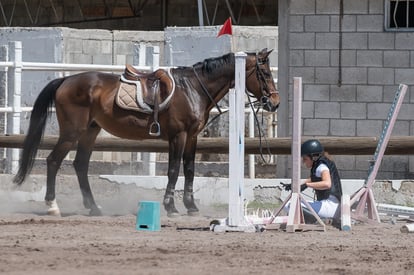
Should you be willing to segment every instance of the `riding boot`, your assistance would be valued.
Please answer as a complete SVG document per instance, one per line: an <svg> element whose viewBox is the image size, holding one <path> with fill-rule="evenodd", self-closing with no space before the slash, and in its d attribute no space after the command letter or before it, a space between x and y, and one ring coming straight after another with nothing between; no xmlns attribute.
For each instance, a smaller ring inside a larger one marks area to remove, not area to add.
<svg viewBox="0 0 414 275"><path fill-rule="evenodd" d="M317 220L311 212L311 211L306 208L302 208L304 216L305 223L308 224L313 224L317 222Z"/></svg>

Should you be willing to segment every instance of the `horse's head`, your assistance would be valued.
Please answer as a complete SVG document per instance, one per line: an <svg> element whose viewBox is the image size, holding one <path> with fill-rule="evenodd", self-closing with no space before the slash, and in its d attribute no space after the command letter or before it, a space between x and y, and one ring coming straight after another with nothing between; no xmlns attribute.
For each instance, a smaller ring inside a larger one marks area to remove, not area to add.
<svg viewBox="0 0 414 275"><path fill-rule="evenodd" d="M279 94L275 86L270 68L269 61L268 57L273 50L267 51L266 48L258 53L248 53L246 61L246 89L256 97L260 102L265 110L273 112L277 110L280 102Z"/></svg>

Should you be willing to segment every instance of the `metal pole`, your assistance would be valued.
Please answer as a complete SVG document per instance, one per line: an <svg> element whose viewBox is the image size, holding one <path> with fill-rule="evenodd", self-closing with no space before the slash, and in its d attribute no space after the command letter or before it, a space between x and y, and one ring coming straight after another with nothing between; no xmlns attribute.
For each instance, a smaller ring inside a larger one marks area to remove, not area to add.
<svg viewBox="0 0 414 275"><path fill-rule="evenodd" d="M19 41L13 41L9 43L9 60L13 61L14 65L9 68L8 79L8 101L12 103L13 111L12 116L8 116L8 127L7 132L11 134L20 134L20 127L21 105L21 85L22 63L22 43ZM19 161L19 149L8 149L8 162L9 166L7 172L13 174L17 173Z"/></svg>
<svg viewBox="0 0 414 275"><path fill-rule="evenodd" d="M204 26L203 9L202 0L198 0L198 12L199 22L199 26Z"/></svg>

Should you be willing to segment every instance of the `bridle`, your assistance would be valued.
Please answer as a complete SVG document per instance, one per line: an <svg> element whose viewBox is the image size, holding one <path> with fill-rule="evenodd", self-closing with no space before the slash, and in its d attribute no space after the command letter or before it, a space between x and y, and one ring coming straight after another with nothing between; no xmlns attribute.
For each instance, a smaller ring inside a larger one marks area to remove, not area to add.
<svg viewBox="0 0 414 275"><path fill-rule="evenodd" d="M260 97L260 102L262 106L270 104L270 99L269 98L274 94L278 94L278 92L268 91L270 90L267 81L272 75L264 71L259 65L263 65L268 64L269 60L268 56L264 58L259 58L258 54L256 52L256 62L255 67L252 68L250 72L248 72L246 79L246 81L255 73L256 78L259 83L262 94L261 99ZM246 91L249 96L249 97L253 97L253 94L249 91L248 90Z"/></svg>
<svg viewBox="0 0 414 275"><path fill-rule="evenodd" d="M271 105L269 98L274 94L278 94L278 92L270 92L269 87L267 83L268 78L273 76L270 73L264 72L260 65L268 64L270 58L266 57L261 59L256 52L256 63L250 72L246 72L247 74L246 81L255 73L256 78L259 83L262 96L260 99L260 106ZM228 111L222 111L217 102L213 99L207 88L204 84L196 70L194 66L192 68L195 76L201 86L203 92L215 106L218 110L218 114L209 121L205 126L206 127L210 124L221 115ZM246 87L246 92L249 101L245 106L251 106L257 124L259 128L259 132L264 131L260 127L259 121L257 117L260 107L255 111L253 106L256 101L252 103L251 98L255 97Z"/></svg>
<svg viewBox="0 0 414 275"><path fill-rule="evenodd" d="M254 94L246 89L246 93L248 96L248 103L245 105L250 105L258 130L259 136L259 142L260 154L261 158L264 163L269 163L264 157L263 147L262 142L263 137L266 144L267 153L270 157L271 153L266 137L263 133L264 131L261 125L263 125L263 115L262 118L262 123L260 123L257 115L260 110L260 106L262 108L267 105L271 105L270 98L274 94L278 94L278 92L269 92L269 87L267 83L268 78L273 76L265 72L261 69L260 65L268 64L269 60L268 57L264 58L259 58L256 52L256 62L255 67L252 68L251 72L247 73L246 81L255 73L256 78L259 83L261 92L262 92L262 96L259 102L260 104L256 111L254 108L254 103L258 101L252 102L251 98L255 98Z"/></svg>

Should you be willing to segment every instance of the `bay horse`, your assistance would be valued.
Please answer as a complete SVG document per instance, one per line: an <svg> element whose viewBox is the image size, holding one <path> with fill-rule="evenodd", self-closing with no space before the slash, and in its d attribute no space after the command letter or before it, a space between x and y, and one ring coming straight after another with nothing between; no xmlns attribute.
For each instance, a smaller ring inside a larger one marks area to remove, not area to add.
<svg viewBox="0 0 414 275"><path fill-rule="evenodd" d="M88 179L88 169L90 158L96 138L101 129L121 138L136 140L158 138L169 141L168 182L163 201L164 207L169 217L178 215L174 200L174 193L182 158L185 180L183 201L189 215L195 215L199 211L194 201L193 192L194 166L197 141L197 136L207 123L210 111L228 92L234 86L235 74L235 61L234 52L220 57L206 59L191 66L173 68L169 71L175 81L175 92L171 99L167 109L159 113L160 136L156 137L148 133L148 129L153 122L153 115L124 109L117 106L115 99L120 83L120 75L98 72L86 72L52 80L42 90L36 100L31 114L29 128L23 146L19 169L13 180L18 185L22 184L32 168L37 151L42 138L48 117L54 103L59 127L59 139L47 158L47 185L45 199L49 215L61 215L55 197L56 175L63 160L70 150L76 148L76 155L73 163L79 183L85 208L90 209L90 215L101 215L101 211L95 202ZM265 110L275 112L279 104L279 94L275 87L270 68L268 55L272 52L265 49L257 53L248 53L246 59L246 88L248 93L254 95Z"/></svg>

